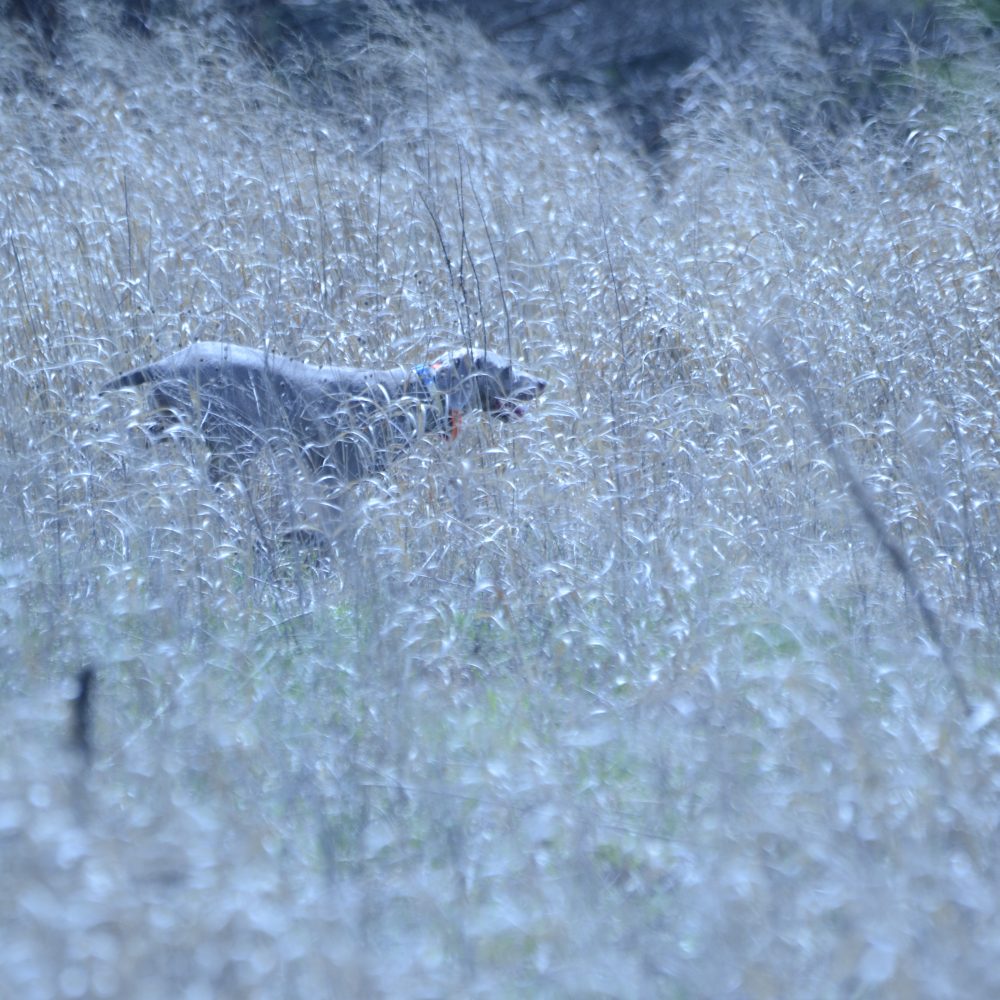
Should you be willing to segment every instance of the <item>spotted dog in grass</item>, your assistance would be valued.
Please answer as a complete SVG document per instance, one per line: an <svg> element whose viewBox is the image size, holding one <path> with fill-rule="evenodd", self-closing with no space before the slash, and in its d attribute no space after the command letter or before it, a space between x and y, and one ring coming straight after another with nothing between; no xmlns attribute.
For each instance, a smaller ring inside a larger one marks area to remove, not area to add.
<svg viewBox="0 0 1000 1000"><path fill-rule="evenodd" d="M267 351L220 342L199 342L161 359L123 373L105 383L100 392L147 386L155 410L148 431L153 439L163 439L175 425L197 428L209 449L209 477L216 483L239 474L264 447L297 451L320 480L333 491L384 469L425 435L455 438L463 416L478 409L504 422L523 417L525 406L537 399L546 387L546 381L520 368L512 361L488 350L463 348L442 355L429 364L386 370L312 365Z"/></svg>

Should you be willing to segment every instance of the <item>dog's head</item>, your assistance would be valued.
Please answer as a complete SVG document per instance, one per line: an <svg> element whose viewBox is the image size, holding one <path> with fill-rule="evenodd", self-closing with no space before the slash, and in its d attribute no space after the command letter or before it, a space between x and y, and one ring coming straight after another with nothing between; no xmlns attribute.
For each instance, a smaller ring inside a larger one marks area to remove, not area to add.
<svg viewBox="0 0 1000 1000"><path fill-rule="evenodd" d="M524 413L524 405L536 399L547 387L546 381L521 369L510 360L492 352L480 349L463 349L440 356L431 364L438 387L449 395L453 405L465 412L478 408L504 422L522 417Z"/></svg>

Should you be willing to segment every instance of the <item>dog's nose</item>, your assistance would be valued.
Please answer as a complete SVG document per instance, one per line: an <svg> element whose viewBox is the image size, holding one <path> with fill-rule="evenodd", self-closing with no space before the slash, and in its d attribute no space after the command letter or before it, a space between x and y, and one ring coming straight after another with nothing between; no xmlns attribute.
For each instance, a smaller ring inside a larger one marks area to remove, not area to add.
<svg viewBox="0 0 1000 1000"><path fill-rule="evenodd" d="M543 393L547 386L547 381L543 379L538 378L536 381L536 394L541 395L539 394Z"/></svg>

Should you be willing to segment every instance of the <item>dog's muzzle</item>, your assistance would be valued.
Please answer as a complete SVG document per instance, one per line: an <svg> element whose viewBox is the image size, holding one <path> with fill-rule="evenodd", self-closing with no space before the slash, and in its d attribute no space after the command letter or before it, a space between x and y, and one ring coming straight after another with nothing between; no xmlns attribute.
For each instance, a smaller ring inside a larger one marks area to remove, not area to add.
<svg viewBox="0 0 1000 1000"><path fill-rule="evenodd" d="M523 418L525 414L524 404L530 403L537 399L544 391L547 386L547 381L535 377L521 376L517 381L525 383L509 396L501 397L496 397L491 401L490 414L505 423L514 420Z"/></svg>

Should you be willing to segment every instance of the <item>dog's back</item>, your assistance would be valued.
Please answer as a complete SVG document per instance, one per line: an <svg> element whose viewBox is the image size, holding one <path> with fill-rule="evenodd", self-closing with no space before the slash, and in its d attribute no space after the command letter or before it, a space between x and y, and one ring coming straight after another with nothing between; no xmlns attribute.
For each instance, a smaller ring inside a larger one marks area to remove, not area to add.
<svg viewBox="0 0 1000 1000"><path fill-rule="evenodd" d="M213 478L219 478L255 456L264 446L295 449L322 477L350 481L385 467L409 431L391 402L406 372L314 366L272 353L224 343L200 342L151 364L127 371L106 383L102 392L149 384L157 418L152 430L160 434L168 425L184 422L199 428L211 453Z"/></svg>

